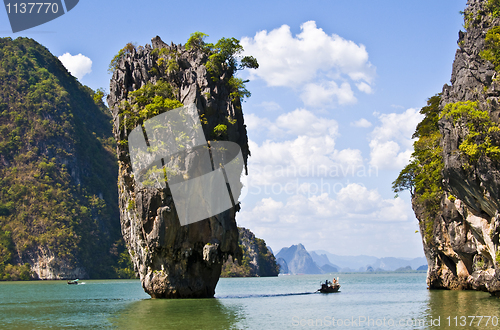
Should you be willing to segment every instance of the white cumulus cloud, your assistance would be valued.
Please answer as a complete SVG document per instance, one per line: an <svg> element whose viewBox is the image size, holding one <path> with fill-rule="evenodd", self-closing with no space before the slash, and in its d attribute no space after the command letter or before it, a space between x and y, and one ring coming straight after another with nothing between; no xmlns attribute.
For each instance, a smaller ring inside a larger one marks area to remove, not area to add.
<svg viewBox="0 0 500 330"><path fill-rule="evenodd" d="M333 104L337 101L339 105L348 104L352 104L357 102L353 92L349 83L343 82L340 87L333 81L328 81L321 84L311 83L305 85L301 96L302 100L306 106L315 107L320 107L324 105Z"/></svg>
<svg viewBox="0 0 500 330"><path fill-rule="evenodd" d="M339 126L336 120L320 117L305 109L297 109L291 112L280 115L274 121L251 114L246 116L245 122L250 132L255 131L261 136L272 136L273 140L265 140L260 143L250 140L249 145L252 155L249 159L249 180L252 185L268 185L278 182L284 184L296 178L319 177L339 178L354 174L363 164L363 158L360 150L351 148L341 149L336 148L335 140L338 135Z"/></svg>
<svg viewBox="0 0 500 330"><path fill-rule="evenodd" d="M356 121L351 123L350 125L355 127L366 128L371 127L372 125L372 123L367 120L368 119L362 118Z"/></svg>
<svg viewBox="0 0 500 330"><path fill-rule="evenodd" d="M366 246L374 246L377 253L393 254L400 249L407 249L409 244L418 246L420 242L420 236L414 234L416 223L411 213L410 202L399 197L394 199L384 199L376 189L369 189L359 184L352 183L346 185L336 193L327 193L311 194L311 189L314 185L302 184L298 193L281 200L279 196L263 198L256 203L254 207L244 207L237 215L237 221L242 226L252 228L255 234L266 239L267 243L277 251L282 247L303 242L308 250L335 248L341 254L348 255L365 253ZM361 239L365 244L358 244ZM385 244L379 244L382 239Z"/></svg>
<svg viewBox="0 0 500 330"><path fill-rule="evenodd" d="M371 135L370 148L371 165L380 169L401 169L408 163L413 150L412 144L413 144L412 136L418 123L423 119L423 115L416 109L411 108L402 113L377 114L381 124L375 127Z"/></svg>
<svg viewBox="0 0 500 330"><path fill-rule="evenodd" d="M288 25L284 25L269 32L264 30L259 32L252 38L246 37L242 38L241 43L245 50L245 54L251 55L257 58L259 62L259 69L250 70L252 78L261 78L270 86L281 86L290 87L301 91L302 99L306 105L317 107L329 107L335 104L347 104L357 102L350 85L353 81L360 91L366 93L372 93L371 85L375 76L375 68L370 62L365 46L343 38L335 34L329 35L316 25L315 21L309 21L301 24L301 32L295 36L293 36Z"/></svg>
<svg viewBox="0 0 500 330"><path fill-rule="evenodd" d="M372 94L373 92L371 86L365 82L361 82L356 84L357 88L361 91L368 94Z"/></svg>
<svg viewBox="0 0 500 330"><path fill-rule="evenodd" d="M70 53L66 53L58 57L58 58L70 73L77 78L80 79L87 74L91 73L92 63L91 59L81 54L75 55L71 55Z"/></svg>
<svg viewBox="0 0 500 330"><path fill-rule="evenodd" d="M279 116L276 120L276 125L281 128L286 130L288 134L314 136L321 136L325 135L334 136L338 133L338 126L337 121L323 118L318 118L316 115L309 111L304 109L297 109L293 111Z"/></svg>
<svg viewBox="0 0 500 330"><path fill-rule="evenodd" d="M261 103L258 105L262 107L267 111L277 111L282 110L281 106L276 102L272 101L265 101Z"/></svg>

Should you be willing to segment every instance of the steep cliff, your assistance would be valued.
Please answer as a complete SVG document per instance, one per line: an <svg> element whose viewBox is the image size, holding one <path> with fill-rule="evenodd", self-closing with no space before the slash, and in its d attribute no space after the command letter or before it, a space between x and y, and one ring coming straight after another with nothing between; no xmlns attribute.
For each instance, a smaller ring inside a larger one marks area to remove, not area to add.
<svg viewBox="0 0 500 330"><path fill-rule="evenodd" d="M280 269L272 252L266 245L265 240L256 237L250 230L239 226L239 241L238 243L243 253L241 261L235 260L230 256L223 266L221 277L255 277L278 276Z"/></svg>
<svg viewBox="0 0 500 330"><path fill-rule="evenodd" d="M283 274L288 274L290 273L290 269L289 271L287 263L283 258L277 258L277 260L276 261L279 266L280 272L278 273Z"/></svg>
<svg viewBox="0 0 500 330"><path fill-rule="evenodd" d="M141 126L152 118L182 105L195 105L202 124L203 133L207 141L224 140L237 143L241 149L245 165L249 154L246 131L241 106L241 98L249 95L242 80L234 77L236 70L246 67L256 67L256 60L246 57L238 61L237 55L242 49L237 39L222 39L216 44L205 44L203 33L194 33L185 46L165 44L159 37L152 38L152 46L136 47L130 44L119 52L109 67L114 71L111 81L108 103L113 114L115 139L119 142L117 147L119 170L118 180L120 213L122 232L145 291L155 298L212 297L221 272L222 265L229 255L241 257L238 242L238 232L234 215L239 209L239 204L217 215L186 225L181 225L169 184L163 187L137 183L134 177L129 147L129 136L134 128ZM195 173L189 173L193 159L187 157L176 164L177 171L184 177L194 177ZM195 196L203 201L211 196ZM175 139L183 139L187 137L178 135Z"/></svg>
<svg viewBox="0 0 500 330"><path fill-rule="evenodd" d="M466 32L459 32L458 49L454 60L450 86L445 85L441 94L429 99L428 105L422 109L425 119L420 123L414 136L418 138L412 163L404 169L395 184L395 188L408 188L412 193L413 208L418 219L429 268L427 282L430 288L471 289L487 291L494 295L500 295L500 255L499 244L500 222L499 210L500 182L500 147L499 104L500 90L499 75L500 63L500 2L493 0L469 0L464 13L464 25Z"/></svg>
<svg viewBox="0 0 500 330"><path fill-rule="evenodd" d="M289 273L294 274L319 274L324 273L317 265L313 260L311 256L307 251L303 245L299 243L298 245L293 245L290 247L281 249L276 256L279 259L285 260Z"/></svg>
<svg viewBox="0 0 500 330"><path fill-rule="evenodd" d="M82 85L67 71L60 61L45 48L32 39L24 38L0 38L0 280L23 279L103 278L117 277L119 255L124 249L120 242L119 213L117 203L116 175L117 171L114 141L111 132L111 115L101 100L102 96Z"/></svg>

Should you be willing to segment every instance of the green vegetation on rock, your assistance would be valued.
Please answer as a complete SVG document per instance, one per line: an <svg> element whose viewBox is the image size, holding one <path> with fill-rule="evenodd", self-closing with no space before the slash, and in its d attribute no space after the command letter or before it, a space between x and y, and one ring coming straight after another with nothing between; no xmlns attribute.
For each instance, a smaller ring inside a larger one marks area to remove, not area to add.
<svg viewBox="0 0 500 330"><path fill-rule="evenodd" d="M467 170L475 165L481 157L487 157L493 161L500 161L500 126L492 121L487 111L478 110L478 103L470 101L451 103L447 104L440 113L439 108L440 96L437 95L429 99L427 106L422 108L420 112L426 117L419 123L412 138L419 138L414 144L414 151L411 162L401 171L398 177L393 183L393 191L398 192L404 190L409 190L418 205L424 208L425 234L428 239L432 235L433 221L440 209L440 202L444 194L442 183L442 171L444 166L440 144L441 135L438 128L438 121L442 118L451 119L454 125L466 128L467 135L462 138L458 150L463 158L463 169ZM451 195L447 198L453 202L456 198Z"/></svg>
<svg viewBox="0 0 500 330"><path fill-rule="evenodd" d="M221 38L216 44L206 43L203 41L209 35L199 32L192 33L186 44L186 49L196 48L201 49L209 55L206 67L213 81L221 81L229 87L231 96L234 100L252 96L245 86L245 83L248 82L234 76L238 70L246 68L257 69L259 65L256 59L251 56L240 56L244 49L241 45L239 40L235 38Z"/></svg>
<svg viewBox="0 0 500 330"><path fill-rule="evenodd" d="M488 0L486 6L487 11L492 14L493 17L499 17L500 15L500 0Z"/></svg>
<svg viewBox="0 0 500 330"><path fill-rule="evenodd" d="M428 239L432 235L434 218L439 210L441 199L444 193L442 185L442 173L443 165L442 150L439 144L441 136L438 128L440 95L435 95L428 100L427 105L419 111L426 117L418 124L413 137L419 139L414 144L414 150L411 161L400 173L398 177L393 183L393 189L396 193L405 190L409 190L416 202L424 208L425 234Z"/></svg>
<svg viewBox="0 0 500 330"><path fill-rule="evenodd" d="M108 70L109 73L113 73L116 69L119 61L125 56L125 54L131 53L136 49L136 45L130 42L116 54L112 60L109 65Z"/></svg>
<svg viewBox="0 0 500 330"><path fill-rule="evenodd" d="M256 237L256 241L258 248L258 256L257 261L258 259L259 270L258 275L262 277L263 276L277 276L279 273L279 267L274 256L272 252L268 249L264 240Z"/></svg>
<svg viewBox="0 0 500 330"><path fill-rule="evenodd" d="M167 48L162 48L160 49L156 48L152 50L151 54L153 57L153 61L154 65L149 71L149 73L155 76L161 77L166 75L167 76L174 74L178 72L180 68L178 60L179 60L179 53L175 50Z"/></svg>
<svg viewBox="0 0 500 330"><path fill-rule="evenodd" d="M214 129L212 138L216 140L222 140L227 138L227 125L222 124L218 124Z"/></svg>
<svg viewBox="0 0 500 330"><path fill-rule="evenodd" d="M488 30L485 37L485 49L480 51L480 55L483 59L491 62L495 67L495 71L500 71L500 26L496 26Z"/></svg>
<svg viewBox="0 0 500 330"><path fill-rule="evenodd" d="M191 34L189 39L188 40L185 45L186 50L197 49L203 50L207 52L210 50L211 44L204 43L204 39L209 36L208 35L204 33L198 31Z"/></svg>
<svg viewBox="0 0 500 330"><path fill-rule="evenodd" d="M474 11L468 8L464 11L459 12L464 16L464 27L467 31L473 28L478 27L482 20L486 17L488 17L491 23L491 18L496 18L500 17L500 0L487 0L482 10Z"/></svg>
<svg viewBox="0 0 500 330"><path fill-rule="evenodd" d="M487 32L485 36L484 45L484 49L480 50L479 54L481 58L490 62L494 65L497 72L500 72L500 26L492 26ZM496 18L500 17L500 0L488 0L485 7L486 9L486 13Z"/></svg>
<svg viewBox="0 0 500 330"><path fill-rule="evenodd" d="M120 105L120 128L126 128L129 133L132 130L138 125L142 125L144 121L167 111L183 106L183 104L175 99L174 91L170 84L160 79L156 84L148 83L136 90L129 93L129 101L125 100Z"/></svg>
<svg viewBox="0 0 500 330"><path fill-rule="evenodd" d="M242 256L241 260L233 260L231 256L223 265L221 275L221 277L253 277L257 276L261 277L270 276L277 276L279 273L279 267L274 256L270 250L268 249L264 240L256 237L250 230L240 227L239 228L239 245L242 252Z"/></svg>
<svg viewBox="0 0 500 330"><path fill-rule="evenodd" d="M500 129L499 125L492 121L487 111L479 111L477 102L466 101L447 104L444 108L441 117L452 118L455 125L466 126L468 134L464 138L459 146L460 153L465 156L467 162L464 163L464 167L468 167L476 163L482 155L496 161L500 161L500 149L499 145L500 139Z"/></svg>

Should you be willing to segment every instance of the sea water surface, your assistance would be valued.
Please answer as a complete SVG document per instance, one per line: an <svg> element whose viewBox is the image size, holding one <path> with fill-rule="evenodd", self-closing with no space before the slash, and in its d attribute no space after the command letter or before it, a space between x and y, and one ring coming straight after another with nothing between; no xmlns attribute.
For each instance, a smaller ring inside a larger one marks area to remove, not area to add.
<svg viewBox="0 0 500 330"><path fill-rule="evenodd" d="M354 274L280 276L271 278L224 278L219 280L215 299L193 299L171 300L150 299L143 290L138 280L84 280L85 284L69 285L64 281L0 282L0 329L7 329L323 329L327 328L362 329L500 329L500 300L484 292L427 290L424 273ZM340 277L341 292L329 294L314 293L326 279L332 280L333 276Z"/></svg>

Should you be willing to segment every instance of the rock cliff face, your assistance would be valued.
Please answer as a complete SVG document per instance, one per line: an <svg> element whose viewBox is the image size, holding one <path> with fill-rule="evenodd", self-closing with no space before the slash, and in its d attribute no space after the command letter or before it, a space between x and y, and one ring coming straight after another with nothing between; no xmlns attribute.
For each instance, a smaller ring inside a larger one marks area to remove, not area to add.
<svg viewBox="0 0 500 330"><path fill-rule="evenodd" d="M317 266L313 259L302 244L299 243L298 245L293 245L287 248L282 248L276 256L279 259L285 260L289 273L294 274L320 274L324 272Z"/></svg>
<svg viewBox="0 0 500 330"><path fill-rule="evenodd" d="M469 0L464 15L466 32L459 32L458 50L454 59L451 86L444 85L439 108L442 113L438 123L441 136L440 143L444 165L442 173L444 194L441 199L439 211L433 215L431 222L426 221L424 206L418 204L415 195L413 199L413 207L420 224L425 253L429 265L427 282L430 288L463 289L471 289L487 291L498 296L500 292L500 258L499 243L500 221L500 164L496 153L499 143L497 131L499 119L500 75L484 52L488 45L485 41L488 32L500 23L496 1Z"/></svg>
<svg viewBox="0 0 500 330"><path fill-rule="evenodd" d="M238 232L235 220L235 214L239 208L238 204L230 209L210 218L181 227L169 187L161 189L139 185L134 181L127 141L131 128L127 123L135 111L129 112L123 105L134 101L133 91L151 87L152 99L146 102L149 106L165 95L153 91L159 86L171 86L164 89L169 99L186 105L195 104L202 119L202 127L207 140L220 139L236 142L241 148L245 164L249 154L246 131L239 97L231 95L234 91L227 83L227 76L232 74L223 70L220 77L213 78L207 71L206 65L209 54L200 47L194 47L189 50L180 45L167 45L158 36L152 40L152 46L130 48L121 54L111 80L108 102L114 118L114 134L119 143L117 148L119 167L119 198L122 233L130 252L135 269L139 273L143 288L154 298L213 297L223 263L230 254L239 257ZM189 167L189 159L185 159L185 168ZM224 130L214 129L223 124Z"/></svg>
<svg viewBox="0 0 500 330"><path fill-rule="evenodd" d="M277 262L280 267L280 274L289 274L290 272L288 268L287 262L282 258L278 258L276 262Z"/></svg>
<svg viewBox="0 0 500 330"><path fill-rule="evenodd" d="M254 234L248 229L239 226L239 243L243 253L241 262L234 261L232 257L231 257L224 263L221 277L261 277L278 276L280 269L272 252L263 239L256 238Z"/></svg>

